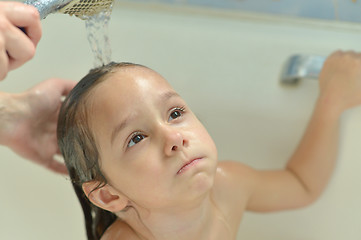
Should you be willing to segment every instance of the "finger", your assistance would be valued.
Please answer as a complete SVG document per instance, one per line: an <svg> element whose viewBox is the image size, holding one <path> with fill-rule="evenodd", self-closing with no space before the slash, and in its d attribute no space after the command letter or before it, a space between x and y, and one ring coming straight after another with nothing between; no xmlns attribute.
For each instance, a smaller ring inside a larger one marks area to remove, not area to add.
<svg viewBox="0 0 361 240"><path fill-rule="evenodd" d="M6 42L5 47L9 56L9 70L12 70L20 66L32 58L35 54L35 46L31 40L24 34L23 34L21 30L17 28L13 28L13 30L12 31L8 31L5 37L6 37Z"/></svg>
<svg viewBox="0 0 361 240"><path fill-rule="evenodd" d="M0 48L0 81L4 79L6 77L9 70L9 61L8 56L5 49L1 49L1 46Z"/></svg>
<svg viewBox="0 0 361 240"><path fill-rule="evenodd" d="M56 81L56 82L58 86L58 90L59 88L61 92L61 96L65 96L69 94L70 92L74 87L77 83L76 81L61 79L50 79L50 81Z"/></svg>
<svg viewBox="0 0 361 240"><path fill-rule="evenodd" d="M53 172L65 175L68 175L68 172L66 167L64 163L61 163L55 160L51 160L53 161L50 161L48 165L46 166L48 169L53 171Z"/></svg>
<svg viewBox="0 0 361 240"><path fill-rule="evenodd" d="M70 92L75 86L77 83L78 82L67 80L66 80L62 83L64 83L63 88L62 94L63 96L67 96Z"/></svg>
<svg viewBox="0 0 361 240"><path fill-rule="evenodd" d="M28 36L35 46L37 45L41 37L42 32L41 27L39 12L35 7L21 3L13 2L6 4L4 11L6 16L12 24L18 27L22 27L25 31Z"/></svg>
<svg viewBox="0 0 361 240"><path fill-rule="evenodd" d="M328 59L329 57L329 59L340 56L345 53L341 50L336 50L338 51L335 51L329 55Z"/></svg>

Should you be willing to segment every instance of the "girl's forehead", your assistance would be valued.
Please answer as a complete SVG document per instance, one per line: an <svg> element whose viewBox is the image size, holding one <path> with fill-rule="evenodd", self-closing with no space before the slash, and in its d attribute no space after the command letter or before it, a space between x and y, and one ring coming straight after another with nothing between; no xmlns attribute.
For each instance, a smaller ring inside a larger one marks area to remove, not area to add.
<svg viewBox="0 0 361 240"><path fill-rule="evenodd" d="M109 88L113 90L124 91L122 92L127 92L131 90L135 92L150 92L155 91L159 89L166 88L172 88L169 84L161 75L154 71L150 69L143 67L126 67L128 68L119 69L115 72L108 76L106 80L103 83L105 88Z"/></svg>
<svg viewBox="0 0 361 240"><path fill-rule="evenodd" d="M153 70L141 67L130 67L132 68L119 70L111 74L95 88L92 95L93 107L99 108L103 108L113 102L118 102L119 106L130 107L135 104L146 101L151 100L151 98L156 97L165 92L174 91L168 82L160 75Z"/></svg>

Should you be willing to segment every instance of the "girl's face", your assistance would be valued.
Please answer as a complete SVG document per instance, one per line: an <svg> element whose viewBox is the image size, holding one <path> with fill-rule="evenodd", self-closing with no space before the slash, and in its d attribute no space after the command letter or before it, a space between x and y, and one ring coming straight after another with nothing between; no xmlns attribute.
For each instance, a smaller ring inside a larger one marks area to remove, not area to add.
<svg viewBox="0 0 361 240"><path fill-rule="evenodd" d="M217 151L214 143L207 131L187 106L185 102L160 75L153 71L142 67L128 67L118 70L95 88L90 100L91 104L90 113L92 117L90 124L99 148L101 169L107 179L109 184L129 199L133 204L150 209L156 209L181 206L202 196L212 188L217 163Z"/></svg>

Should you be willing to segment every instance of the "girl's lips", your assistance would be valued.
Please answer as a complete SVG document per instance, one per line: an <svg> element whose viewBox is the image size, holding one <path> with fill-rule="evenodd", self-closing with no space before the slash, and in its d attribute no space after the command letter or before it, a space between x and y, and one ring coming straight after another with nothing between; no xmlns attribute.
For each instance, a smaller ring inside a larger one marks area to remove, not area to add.
<svg viewBox="0 0 361 240"><path fill-rule="evenodd" d="M184 165L178 170L177 174L180 174L185 171L199 162L199 160L203 159L201 158L196 158L188 162Z"/></svg>

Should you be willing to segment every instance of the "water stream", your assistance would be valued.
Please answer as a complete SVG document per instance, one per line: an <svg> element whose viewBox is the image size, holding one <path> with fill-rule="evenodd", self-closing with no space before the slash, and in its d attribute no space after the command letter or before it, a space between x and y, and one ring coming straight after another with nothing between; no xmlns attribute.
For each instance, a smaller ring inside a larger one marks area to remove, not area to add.
<svg viewBox="0 0 361 240"><path fill-rule="evenodd" d="M87 37L92 51L94 56L94 67L98 67L107 64L111 61L111 47L109 37L108 29L112 7L111 7L95 15L91 16L84 16L87 33Z"/></svg>

